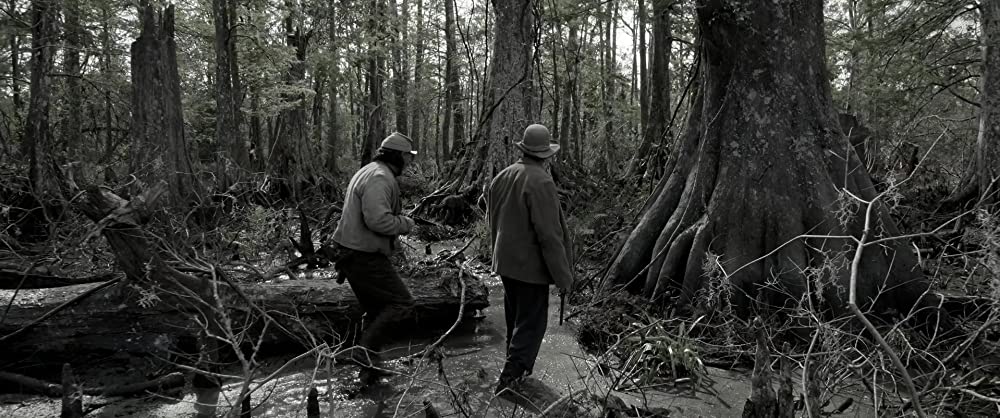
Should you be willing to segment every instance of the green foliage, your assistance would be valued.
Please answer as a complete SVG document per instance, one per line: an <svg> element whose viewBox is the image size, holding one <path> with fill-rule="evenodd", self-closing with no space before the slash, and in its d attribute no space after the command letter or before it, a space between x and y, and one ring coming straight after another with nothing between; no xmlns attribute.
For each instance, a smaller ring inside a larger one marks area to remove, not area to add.
<svg viewBox="0 0 1000 418"><path fill-rule="evenodd" d="M937 182L952 185L957 182L978 129L976 107L969 103L977 100L979 75L981 71L978 12L966 1L955 1L904 3L880 0L862 2L839 0L828 3L826 9L828 62L835 103L839 109L858 115L873 134L866 147L871 157L869 167L876 179L886 181L890 176L900 180L909 174L914 153L922 156L944 131L948 133L930 155L919 175L925 178L917 183Z"/></svg>

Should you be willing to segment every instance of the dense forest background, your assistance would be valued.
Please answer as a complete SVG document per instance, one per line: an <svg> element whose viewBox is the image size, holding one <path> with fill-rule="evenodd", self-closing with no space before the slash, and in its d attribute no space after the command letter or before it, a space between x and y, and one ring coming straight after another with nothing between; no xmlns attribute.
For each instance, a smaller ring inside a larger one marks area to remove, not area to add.
<svg viewBox="0 0 1000 418"><path fill-rule="evenodd" d="M437 179L476 136L491 103L487 103L488 62L493 53L494 11L490 2L406 1L402 2L296 1L195 1L175 3L175 40L184 145L194 174L207 192L220 192L254 172L293 183L335 183L366 159L385 131L399 130L418 140L421 174ZM571 2L545 1L531 4L536 36L530 58L537 110L533 120L546 124L565 149L559 158L576 169L606 178L658 177L656 164L632 164L633 156L664 159L687 109L696 41L693 4L689 2ZM972 155L978 130L979 86L982 63L979 9L966 1L898 2L872 1L831 1L826 8L827 53L835 105L865 127L868 165L881 181L906 174L937 139L917 182L944 197L959 181ZM129 152L142 145L130 134L133 80L129 45L140 35L140 14L136 2L92 1L11 1L4 8L3 38L2 154L6 173L27 178L29 158L44 172L50 163L81 163L89 177L101 182L123 182L137 170ZM157 95L168 86L151 86L140 94Z"/></svg>

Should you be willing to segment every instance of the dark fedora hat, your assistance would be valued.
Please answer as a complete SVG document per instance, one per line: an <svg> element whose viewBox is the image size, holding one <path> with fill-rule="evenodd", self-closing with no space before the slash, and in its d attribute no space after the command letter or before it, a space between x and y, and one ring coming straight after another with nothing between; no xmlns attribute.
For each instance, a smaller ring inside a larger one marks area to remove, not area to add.
<svg viewBox="0 0 1000 418"><path fill-rule="evenodd" d="M528 126L525 130L521 141L513 144L518 148L524 152L539 158L545 159L551 157L561 148L559 144L550 144L551 136L547 128L540 124L533 124Z"/></svg>

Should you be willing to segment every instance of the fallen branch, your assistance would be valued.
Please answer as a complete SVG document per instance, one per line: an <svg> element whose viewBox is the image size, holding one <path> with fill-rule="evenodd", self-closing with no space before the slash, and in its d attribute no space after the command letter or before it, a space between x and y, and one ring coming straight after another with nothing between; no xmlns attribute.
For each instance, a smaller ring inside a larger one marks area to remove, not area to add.
<svg viewBox="0 0 1000 418"><path fill-rule="evenodd" d="M461 321L464 315L466 290L466 286L463 275L465 271L461 264L456 261L456 265L459 269L458 278L460 282L461 288L460 296L459 311L455 321L450 328L441 335L439 339L427 347L423 350L420 361L417 367L419 368L423 361L429 358L431 354L447 337L458 325ZM409 390L413 385L419 371L414 372L410 383L404 391L396 405L393 416L397 416L403 400Z"/></svg>

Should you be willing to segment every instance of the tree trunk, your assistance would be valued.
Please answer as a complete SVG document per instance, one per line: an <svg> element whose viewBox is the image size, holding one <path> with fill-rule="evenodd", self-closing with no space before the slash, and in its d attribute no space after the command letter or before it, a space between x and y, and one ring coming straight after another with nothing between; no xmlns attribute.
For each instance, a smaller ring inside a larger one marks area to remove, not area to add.
<svg viewBox="0 0 1000 418"><path fill-rule="evenodd" d="M612 173L614 169L614 162L611 153L611 146L614 134L613 122L614 112L613 104L615 95L615 80L617 71L614 52L615 50L616 14L615 2L607 2L607 9L608 20L605 27L602 69L603 70L602 81L603 127L603 140L601 144L601 162L598 168L599 172L606 174Z"/></svg>
<svg viewBox="0 0 1000 418"><path fill-rule="evenodd" d="M65 2L64 19L65 30L64 69L67 76L66 80L67 106L59 150L65 154L69 149L82 150L84 146L81 142L82 110L82 102L83 94L80 82L81 72L80 52L83 48L82 41L83 33L80 16L80 0L69 0Z"/></svg>
<svg viewBox="0 0 1000 418"><path fill-rule="evenodd" d="M458 145L457 140L459 133L459 125L455 119L460 113L458 101L461 86L459 80L457 65L457 46L455 36L455 0L444 0L445 6L445 25L444 29L446 46L445 61L445 107L444 124L442 128L442 154L446 161L452 157L453 148Z"/></svg>
<svg viewBox="0 0 1000 418"><path fill-rule="evenodd" d="M711 310L726 296L738 315L748 318L754 308L791 306L811 289L836 314L845 313L850 272L840 252L855 243L835 238L796 239L800 234L861 236L864 225L864 207L844 205L847 191L870 201L876 194L867 172L845 141L834 113L826 70L822 0L787 0L759 4L745 0L724 3L702 0L697 3L697 20L701 37L701 79L685 134L668 162L665 175L653 198L609 269L604 285L621 286L655 300L674 292L678 305ZM905 239L865 249L858 282L858 304L881 315L891 310L908 313L928 286ZM872 232L878 239L900 235L884 206L875 205ZM807 268L822 273L808 279Z"/></svg>
<svg viewBox="0 0 1000 418"><path fill-rule="evenodd" d="M326 170L334 176L339 175L340 169L338 164L341 130L339 115L339 109L338 86L340 82L340 75L338 63L339 59L339 36L336 0L328 0L328 26L330 42L329 46L332 64L328 67L329 79L329 105L327 125L327 137Z"/></svg>
<svg viewBox="0 0 1000 418"><path fill-rule="evenodd" d="M637 5L637 15L638 49L637 53L639 62L638 69L639 77L638 84L640 111L640 132L644 133L648 124L649 110L649 81L647 73L647 55L646 32L647 9L644 0L638 0ZM669 47L667 51L669 58Z"/></svg>
<svg viewBox="0 0 1000 418"><path fill-rule="evenodd" d="M192 319L197 313L196 302L168 303L169 293L160 289L156 291L161 299L146 309L138 304L142 296L118 285L118 289L113 288L99 291L20 334L0 344L0 351L5 357L31 354L36 356L45 353L48 360L93 353L131 352L141 354L166 354L166 350L184 351L177 346L190 346L202 327ZM310 335L329 341L344 337L361 318L362 311L349 285L327 280L291 280L273 284L240 283L237 288L256 305L265 308L280 325L303 336ZM444 276L403 277L416 302L415 323L407 329L439 328L454 323L460 302L460 285L455 271L444 270ZM0 338L31 324L42 315L100 285L92 282L53 289L23 289L19 291L5 321L0 324ZM464 275L466 286L465 311L469 317L489 305L487 290L481 278ZM245 300L235 294L225 281L215 284L223 296L225 310L234 323L240 323L252 312ZM299 342L272 323L266 331L265 347L280 347L284 344ZM0 290L3 300L11 300L14 290ZM251 335L260 335L261 329L254 327Z"/></svg>
<svg viewBox="0 0 1000 418"><path fill-rule="evenodd" d="M392 15L393 27L393 71L396 126L395 130L409 136L411 133L409 129L408 100L409 68L406 44L408 34L407 30L408 20L408 9L407 0L402 0L402 14L398 13L396 0L388 0L390 5L390 11Z"/></svg>
<svg viewBox="0 0 1000 418"><path fill-rule="evenodd" d="M271 172L283 180L284 189L281 194L297 199L301 196L303 184L313 175L313 152L310 148L308 139L305 95L303 93L285 95L284 101L291 106L281 111L277 122L278 128L271 140L273 154L269 158L272 167ZM286 38L287 44L295 49L296 56L286 74L285 83L291 87L301 87L305 81L306 55L312 32L303 34L300 27L295 27L293 12L285 20Z"/></svg>
<svg viewBox="0 0 1000 418"><path fill-rule="evenodd" d="M113 13L109 4L104 4L101 8L101 31L100 38L102 51L100 57L100 69L102 77L110 77L112 73L112 44L110 23ZM106 164L105 173L105 179L108 183L115 181L115 175L109 164L114 154L115 148L115 141L111 129L105 129L104 148L99 162ZM113 107L110 91L104 91L104 124L108 127L112 126L113 113Z"/></svg>
<svg viewBox="0 0 1000 418"><path fill-rule="evenodd" d="M573 77L574 87L572 91L571 128L571 140L573 144L572 148L575 152L575 160L579 163L583 163L582 141L583 143L583 131L581 127L582 119L582 87L580 83L581 68L580 64L582 60L581 51L581 46L579 43L579 21L578 24L573 26L570 33L570 47L574 56L573 67L574 65Z"/></svg>
<svg viewBox="0 0 1000 418"><path fill-rule="evenodd" d="M650 70L649 91L641 93L640 108L644 99L649 113L643 124L645 128L642 137L642 141L630 161L624 177L629 182L648 168L650 163L656 161L655 155L663 151L651 152L654 143L661 147L665 145L667 139L671 114L670 77L669 64L671 45L670 10L670 2L666 0L652 0L653 10L653 55ZM644 36L639 40L644 43ZM651 94L651 100L646 94Z"/></svg>
<svg viewBox="0 0 1000 418"><path fill-rule="evenodd" d="M326 74L327 70L325 67L318 70L314 75L314 83L313 90L315 93L313 99L311 114L312 139L310 143L307 147L311 147L314 144L324 144L323 138L324 100L324 92L326 88L327 76Z"/></svg>
<svg viewBox="0 0 1000 418"><path fill-rule="evenodd" d="M524 129L536 121L539 113L533 76L534 43L538 35L533 10L537 5L535 0L524 0L508 1L492 0L496 16L493 48L494 54L491 60L488 93L489 102L495 107L491 114L486 113L489 118L488 128L483 137L486 143L488 158L478 159L486 164L479 178L487 181L516 160L513 144L521 139Z"/></svg>
<svg viewBox="0 0 1000 418"><path fill-rule="evenodd" d="M974 197L984 205L990 206L1000 201L1000 134L1000 74L997 69L1000 64L1000 5L995 1L983 1L981 5L983 64L982 74L980 82L980 124L974 154L974 160L964 175L957 191L950 201L964 201Z"/></svg>
<svg viewBox="0 0 1000 418"><path fill-rule="evenodd" d="M9 35L9 41L11 53L11 76L12 100L14 109L13 113L16 119L22 107L21 97L20 78L20 45L18 32L14 30L10 30ZM16 16L16 12L17 0L9 0L8 16Z"/></svg>
<svg viewBox="0 0 1000 418"><path fill-rule="evenodd" d="M49 120L51 104L51 82L49 74L52 72L56 41L57 3L51 0L34 0L31 4L32 42L30 86L30 95L27 122L22 142L23 154L27 156L29 181L33 192L40 198L49 194L50 190L43 172L47 167L46 160L51 150L52 136Z"/></svg>
<svg viewBox="0 0 1000 418"><path fill-rule="evenodd" d="M548 125L553 139L558 140L561 135L560 113L562 109L562 96L559 91L562 87L560 78L559 63L557 50L561 49L557 45L557 39L562 37L562 32L561 24L557 23L553 25L552 30L549 35L551 39L551 45L552 91L550 94L552 100L551 111L551 119ZM566 157L564 153L557 156L561 161Z"/></svg>
<svg viewBox="0 0 1000 418"><path fill-rule="evenodd" d="M536 121L539 115L538 103L532 78L533 70L534 47L538 34L534 19L534 8L538 5L532 0L500 1L492 1L496 15L493 51L489 66L487 106L480 117L479 128L470 146L464 148L463 153L448 174L448 182L429 196L423 199L414 212L427 213L443 219L446 224L464 224L476 218L470 207L481 194L490 180L504 168L515 161L513 142L519 141L525 128Z"/></svg>
<svg viewBox="0 0 1000 418"><path fill-rule="evenodd" d="M250 139L253 149L251 158L254 168L258 170L262 170L266 168L266 162L268 159L269 152L264 131L263 123L260 116L260 92L255 89L251 89L251 102L250 109L251 115L249 119L249 131Z"/></svg>
<svg viewBox="0 0 1000 418"><path fill-rule="evenodd" d="M980 127L976 145L976 164L979 196L982 201L989 204L1000 202L1000 1L983 1L981 5L984 51L982 82Z"/></svg>
<svg viewBox="0 0 1000 418"><path fill-rule="evenodd" d="M174 10L172 6L156 14L151 6L147 6L142 11L140 36L131 44L132 84L132 120L129 134L132 140L130 155L130 171L141 181L136 187L146 187L161 179L167 179L169 183L169 197L174 204L181 204L190 200L197 191L185 137L179 77L176 56L176 44L174 38Z"/></svg>
<svg viewBox="0 0 1000 418"><path fill-rule="evenodd" d="M421 153L425 152L424 130L425 125L424 121L425 115L424 109L426 105L426 101L422 100L424 76L424 35L423 0L417 0L417 19L415 33L415 48L413 78L413 90L417 93L408 95L412 112L412 126L411 130L414 143L414 148Z"/></svg>
<svg viewBox="0 0 1000 418"><path fill-rule="evenodd" d="M215 136L217 145L221 150L223 155L239 167L246 167L248 155L241 133L242 117L241 111L242 99L236 43L238 36L237 13L235 0L212 0L212 9L215 31L214 45L216 58L215 69L216 129Z"/></svg>
<svg viewBox="0 0 1000 418"><path fill-rule="evenodd" d="M579 64L580 60L578 33L579 23L578 19L573 19L568 22L569 28L568 39L564 54L564 59L566 67L565 82L563 93L567 97L559 131L559 142L563 147L564 159L573 161L576 148L574 135L579 134L579 127L575 120L578 116L579 107L577 103L578 95ZM578 157L576 161L582 161Z"/></svg>
<svg viewBox="0 0 1000 418"><path fill-rule="evenodd" d="M365 138L360 163L363 165L371 162L374 156L374 152L380 143L386 136L384 101L385 58L380 46L385 37L385 0L373 0L373 12L369 21L369 26L372 33L373 44L369 50L367 81L367 91L368 95L365 109L366 125Z"/></svg>

